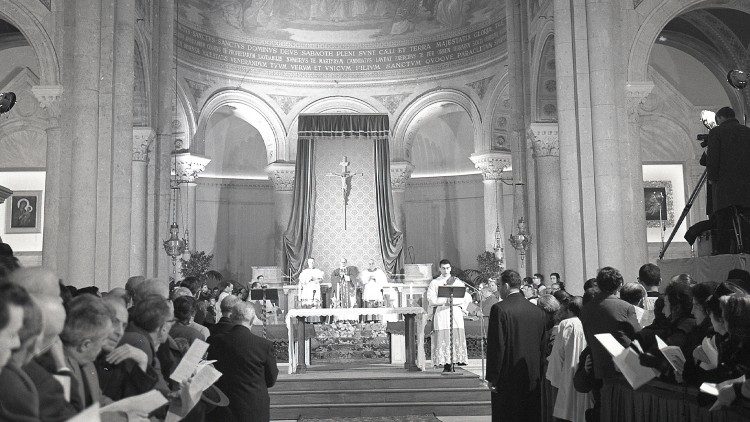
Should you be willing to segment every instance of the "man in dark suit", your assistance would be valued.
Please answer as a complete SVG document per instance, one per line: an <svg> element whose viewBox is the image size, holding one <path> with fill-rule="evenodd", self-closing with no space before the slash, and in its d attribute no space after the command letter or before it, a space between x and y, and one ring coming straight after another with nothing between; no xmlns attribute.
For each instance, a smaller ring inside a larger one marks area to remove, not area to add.
<svg viewBox="0 0 750 422"><path fill-rule="evenodd" d="M501 276L501 282L507 290L507 297L502 301L493 305L490 315L487 339L487 372L486 377L492 390L492 420L520 422L541 419L541 375L542 359L546 358L545 350L547 345L547 318L543 311L529 302L520 291L522 280L519 274L513 270L505 270Z"/></svg>
<svg viewBox="0 0 750 422"><path fill-rule="evenodd" d="M210 334L209 338L225 333L231 330L234 324L230 319L231 309L239 302L239 298L234 295L229 295L223 299L220 305L221 312L221 316L217 323L213 325L209 328Z"/></svg>
<svg viewBox="0 0 750 422"><path fill-rule="evenodd" d="M587 343L591 349L594 375L597 380L597 385L592 392L594 397L594 405L593 414L596 421L598 417L601 403L601 392L602 381L617 376L616 369L611 357L605 348L594 336L598 334L611 333L624 347L628 347L634 334L642 329L637 320L634 306L620 299L616 296L623 283L623 278L617 269L610 267L605 267L600 269L597 275L596 282L600 292L589 302L583 307L580 317Z"/></svg>
<svg viewBox="0 0 750 422"><path fill-rule="evenodd" d="M230 318L235 324L229 332L209 337L208 359L217 360L216 367L222 374L216 385L227 394L230 402L228 408L218 408L207 415L209 420L219 421L266 422L270 420L270 398L267 389L275 384L278 374L278 370L272 343L251 333L251 329L255 318L254 308L250 303L240 302L233 307Z"/></svg>
<svg viewBox="0 0 750 422"><path fill-rule="evenodd" d="M750 211L750 173L747 168L750 164L750 128L739 123L732 108L724 107L717 112L715 116L717 126L709 131L706 155L707 178L712 190L712 201L714 213L711 217L714 221L714 227L719 238L714 240L714 252L719 253L734 253L743 252L738 250L734 236L733 219ZM745 251L750 250L750 235L743 239ZM742 232L748 231L746 226Z"/></svg>

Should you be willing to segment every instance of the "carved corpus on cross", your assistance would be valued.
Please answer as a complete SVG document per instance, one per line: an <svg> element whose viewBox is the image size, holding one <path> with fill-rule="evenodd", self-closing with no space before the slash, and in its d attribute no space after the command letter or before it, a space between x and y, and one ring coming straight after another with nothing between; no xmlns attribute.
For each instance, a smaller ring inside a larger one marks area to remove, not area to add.
<svg viewBox="0 0 750 422"><path fill-rule="evenodd" d="M344 230L348 229L347 228L347 208L349 196L351 189L351 179L358 175L362 177L363 173L351 173L348 168L350 164L347 159L345 155L339 165L343 169L338 173L327 173L326 176L330 176L339 177L341 181L341 185L343 198L344 218Z"/></svg>

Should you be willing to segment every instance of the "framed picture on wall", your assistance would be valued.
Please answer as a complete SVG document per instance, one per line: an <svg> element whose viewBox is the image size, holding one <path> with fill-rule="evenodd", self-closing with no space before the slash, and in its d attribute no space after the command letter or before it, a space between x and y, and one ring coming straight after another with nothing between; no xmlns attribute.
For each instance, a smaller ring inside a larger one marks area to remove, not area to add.
<svg viewBox="0 0 750 422"><path fill-rule="evenodd" d="M42 195L42 191L19 191L14 193L5 201L6 207L6 220L5 233L9 234L30 233L41 233L41 212L40 208L43 204Z"/></svg>
<svg viewBox="0 0 750 422"><path fill-rule="evenodd" d="M668 226L674 226L673 194L671 181L646 181L644 184L644 202L647 227L661 227L663 222Z"/></svg>

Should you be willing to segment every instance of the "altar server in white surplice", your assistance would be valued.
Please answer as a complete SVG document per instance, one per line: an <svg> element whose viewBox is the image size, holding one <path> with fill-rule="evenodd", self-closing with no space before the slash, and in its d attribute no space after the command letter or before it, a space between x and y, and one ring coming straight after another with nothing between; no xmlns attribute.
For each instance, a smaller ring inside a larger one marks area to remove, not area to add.
<svg viewBox="0 0 750 422"><path fill-rule="evenodd" d="M448 298L438 298L438 287L443 286L465 287L464 283L457 278L450 275L451 265L447 259L442 259L440 263L440 276L432 280L427 290L427 299L430 306L429 313L432 317L433 323L433 331L431 339L432 362L434 366L444 366L444 371L449 372L451 363L466 363L468 359L463 319L472 300L468 290L463 297L453 298L453 362L451 362L450 329L450 308L447 304Z"/></svg>
<svg viewBox="0 0 750 422"><path fill-rule="evenodd" d="M307 261L307 267L301 273L299 277L299 302L300 306L307 307L320 303L321 297L321 285L324 275L323 271L315 267L315 262L314 258L309 258Z"/></svg>

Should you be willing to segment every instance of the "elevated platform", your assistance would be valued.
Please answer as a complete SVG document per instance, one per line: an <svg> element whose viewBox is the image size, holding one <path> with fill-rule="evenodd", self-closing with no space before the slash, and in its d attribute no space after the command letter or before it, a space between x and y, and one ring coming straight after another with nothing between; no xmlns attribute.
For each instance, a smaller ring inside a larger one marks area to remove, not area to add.
<svg viewBox="0 0 750 422"><path fill-rule="evenodd" d="M720 282L725 281L730 270L735 269L749 270L750 266L750 255L746 254L726 254L722 255L696 257L692 258L672 259L660 260L656 262L660 269L663 282L661 287L665 287L671 277L684 273L689 274L699 281L715 281Z"/></svg>
<svg viewBox="0 0 750 422"><path fill-rule="evenodd" d="M490 393L477 374L458 368L455 374L441 375L441 369L431 369L419 372L409 372L398 366L385 364L355 367L311 366L306 374L280 374L276 384L270 391L272 420L296 420L302 418L365 417L377 417L433 414L437 416L478 416L491 415Z"/></svg>

